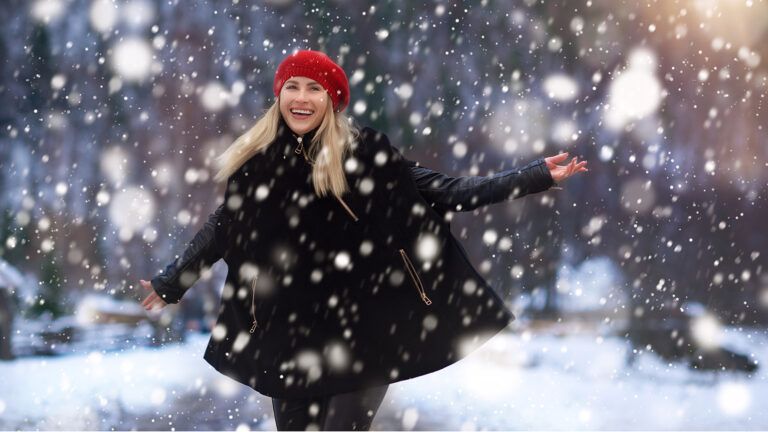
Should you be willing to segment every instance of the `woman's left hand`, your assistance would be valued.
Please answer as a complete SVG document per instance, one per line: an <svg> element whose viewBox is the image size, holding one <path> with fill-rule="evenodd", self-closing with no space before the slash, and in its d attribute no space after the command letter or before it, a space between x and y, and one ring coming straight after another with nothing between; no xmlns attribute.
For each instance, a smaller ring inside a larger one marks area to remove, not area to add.
<svg viewBox="0 0 768 432"><path fill-rule="evenodd" d="M578 162L577 157L575 157L566 165L558 165L558 163L564 162L568 156L568 151L554 156L548 157L544 159L552 177L555 183L559 183L576 173L588 171L586 167L587 161Z"/></svg>

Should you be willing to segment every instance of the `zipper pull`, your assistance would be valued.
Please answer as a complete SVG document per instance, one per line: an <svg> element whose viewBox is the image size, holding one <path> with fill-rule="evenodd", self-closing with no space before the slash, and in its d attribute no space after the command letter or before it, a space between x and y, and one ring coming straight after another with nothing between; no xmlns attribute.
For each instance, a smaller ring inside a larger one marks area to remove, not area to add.
<svg viewBox="0 0 768 432"><path fill-rule="evenodd" d="M305 149L303 145L303 137L296 137L298 144L294 151L296 155L302 155L306 162L310 165L314 165L314 162L310 160L306 153Z"/></svg>
<svg viewBox="0 0 768 432"><path fill-rule="evenodd" d="M432 303L432 301L427 297L426 293L421 293L421 297L425 304L427 305L431 305Z"/></svg>
<svg viewBox="0 0 768 432"><path fill-rule="evenodd" d="M253 324L250 330L251 335L252 334L254 333L256 328L257 328L257 322L254 318Z"/></svg>
<svg viewBox="0 0 768 432"><path fill-rule="evenodd" d="M413 266L404 249L399 249L402 258L405 265L406 269L411 277L413 283L417 290L422 301L427 305L431 305L432 301L428 297L422 283L414 266Z"/></svg>

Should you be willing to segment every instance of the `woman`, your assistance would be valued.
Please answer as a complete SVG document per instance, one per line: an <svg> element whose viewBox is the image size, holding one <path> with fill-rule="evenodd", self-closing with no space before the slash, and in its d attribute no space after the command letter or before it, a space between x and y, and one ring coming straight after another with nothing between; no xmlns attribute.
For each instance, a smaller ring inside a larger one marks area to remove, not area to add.
<svg viewBox="0 0 768 432"><path fill-rule="evenodd" d="M272 398L278 429L368 429L389 384L429 373L454 363L508 325L514 317L471 264L449 228L450 212L469 209L549 189L553 184L587 168L575 159L563 166L567 153L535 161L522 169L506 171L492 176L451 178L407 161L383 134L369 128L354 130L343 111L350 101L346 73L326 55L315 51L300 51L287 57L279 66L274 81L275 104L216 160L222 166L215 179L228 181L224 200L179 259L170 264L161 276L140 283L151 292L142 304L148 309L177 302L204 270L223 257L229 267L217 321L204 357L215 369Z"/></svg>

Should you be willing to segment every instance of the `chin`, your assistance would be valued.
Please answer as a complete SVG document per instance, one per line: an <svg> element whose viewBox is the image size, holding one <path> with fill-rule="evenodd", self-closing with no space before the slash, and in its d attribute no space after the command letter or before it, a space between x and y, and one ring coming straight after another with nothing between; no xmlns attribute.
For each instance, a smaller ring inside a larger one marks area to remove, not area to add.
<svg viewBox="0 0 768 432"><path fill-rule="evenodd" d="M298 135L303 135L314 129L315 126L307 124L297 124L294 122L288 121L287 123L293 132Z"/></svg>
<svg viewBox="0 0 768 432"><path fill-rule="evenodd" d="M310 129L306 127L295 127L297 126L289 124L289 126L292 131L297 135L303 135L307 133Z"/></svg>

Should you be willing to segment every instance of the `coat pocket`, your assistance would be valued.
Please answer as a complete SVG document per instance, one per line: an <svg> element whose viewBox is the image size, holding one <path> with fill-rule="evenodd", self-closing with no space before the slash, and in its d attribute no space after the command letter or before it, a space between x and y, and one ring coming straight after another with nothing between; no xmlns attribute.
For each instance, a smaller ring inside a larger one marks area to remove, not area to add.
<svg viewBox="0 0 768 432"><path fill-rule="evenodd" d="M399 252L406 268L412 281L418 292L422 300L427 305L431 305L432 301L428 297L421 281L416 270L404 249L399 249Z"/></svg>

